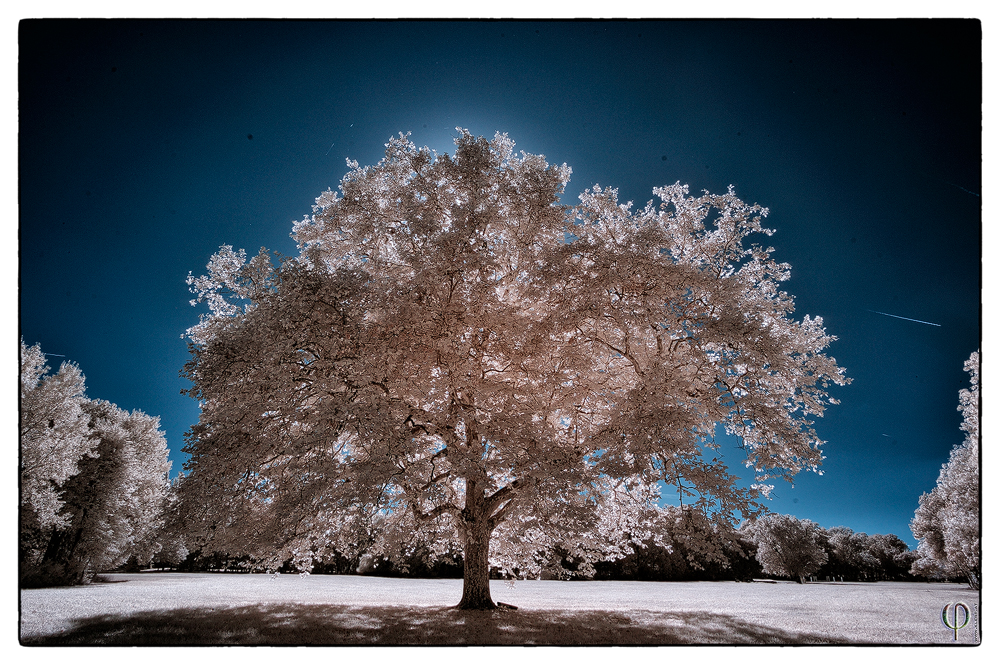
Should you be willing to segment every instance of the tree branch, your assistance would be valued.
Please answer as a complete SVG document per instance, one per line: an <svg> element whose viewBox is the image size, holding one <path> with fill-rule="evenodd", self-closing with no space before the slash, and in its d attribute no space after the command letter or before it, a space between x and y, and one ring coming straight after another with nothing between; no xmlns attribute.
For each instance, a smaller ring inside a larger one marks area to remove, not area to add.
<svg viewBox="0 0 1000 665"><path fill-rule="evenodd" d="M430 521L444 514L449 513L457 516L460 512L457 507L450 504L444 504L437 506L429 512L423 512L419 511L415 503L410 503L411 511L416 519L420 522Z"/></svg>
<svg viewBox="0 0 1000 665"><path fill-rule="evenodd" d="M518 478L511 483L500 489L489 497L486 498L484 504L484 512L488 515L492 515L499 504L511 498L520 487L524 484L522 479Z"/></svg>
<svg viewBox="0 0 1000 665"><path fill-rule="evenodd" d="M498 511L488 518L487 523L488 530L492 531L505 517L510 508L515 502L515 498L512 498L504 504Z"/></svg>

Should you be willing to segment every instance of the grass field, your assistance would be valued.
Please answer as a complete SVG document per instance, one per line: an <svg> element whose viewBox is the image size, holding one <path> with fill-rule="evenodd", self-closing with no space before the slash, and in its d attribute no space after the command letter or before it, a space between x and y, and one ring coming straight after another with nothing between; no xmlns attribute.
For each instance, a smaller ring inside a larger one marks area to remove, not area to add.
<svg viewBox="0 0 1000 665"><path fill-rule="evenodd" d="M979 594L960 584L866 583L604 582L519 581L513 588L503 581L492 581L493 599L519 608L480 612L453 610L461 595L461 580L387 579L378 577L156 573L110 574L91 586L21 590L20 636L23 645L249 645L434 645L457 644L498 645L846 644L977 644L979 639ZM963 601L974 614L956 636L941 623L942 607Z"/></svg>

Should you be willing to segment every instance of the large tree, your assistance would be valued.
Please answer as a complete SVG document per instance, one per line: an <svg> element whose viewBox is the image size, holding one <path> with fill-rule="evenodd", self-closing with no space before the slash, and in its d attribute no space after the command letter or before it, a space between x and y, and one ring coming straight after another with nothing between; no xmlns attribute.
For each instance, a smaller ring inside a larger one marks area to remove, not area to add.
<svg viewBox="0 0 1000 665"><path fill-rule="evenodd" d="M918 539L917 558L912 567L912 573L928 576L961 577L966 579L972 588L980 588L980 475L979 452L979 352L975 351L965 363L964 368L970 375L970 388L961 390L958 410L963 414L962 430L966 433L965 441L951 450L948 462L941 469L936 486L930 492L922 494L910 526L914 537Z"/></svg>
<svg viewBox="0 0 1000 665"><path fill-rule="evenodd" d="M771 259L772 249L745 242L749 235L771 233L760 224L768 210L746 204L733 194L692 196L679 184L653 190L662 203L634 210L611 189L588 189L575 207L559 203L571 171L532 154L514 155L512 140L498 133L491 141L460 130L453 156L417 147L403 134L387 143L385 158L372 168L352 163L337 192L327 190L293 232L300 254L275 266L264 248L253 260L225 245L211 258L206 276L188 278L193 291L210 309L190 331L192 357L185 370L202 410L185 448L191 455L180 504L201 547L244 552L274 565L290 559L304 566L332 549L344 552L372 533L394 549L419 529L463 546L465 573L461 608L493 608L488 582L490 564L523 575L538 571L541 553L557 548L568 557L590 558L617 534L650 535L642 523L659 480L673 485L698 508L717 515L756 514L768 477L788 477L821 464L820 444L809 418L823 413L829 383L845 384L844 372L823 352L831 341L819 318L792 319L793 299L779 289L790 268ZM741 439L747 463L761 480L745 488L726 469L713 437L719 424Z"/></svg>

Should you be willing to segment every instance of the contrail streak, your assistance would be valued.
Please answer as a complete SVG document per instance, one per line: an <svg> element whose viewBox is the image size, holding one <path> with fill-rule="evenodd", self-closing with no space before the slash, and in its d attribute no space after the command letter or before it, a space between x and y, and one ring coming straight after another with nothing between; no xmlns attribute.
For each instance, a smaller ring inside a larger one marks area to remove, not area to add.
<svg viewBox="0 0 1000 665"><path fill-rule="evenodd" d="M941 327L941 324L938 324L919 320L885 313L873 310L867 310L867 311L878 314L894 318L910 321L916 322L937 327Z"/></svg>
<svg viewBox="0 0 1000 665"><path fill-rule="evenodd" d="M946 181L944 181L966 192L978 197L980 196L979 194L974 192L954 183L953 183Z"/></svg>
<svg viewBox="0 0 1000 665"><path fill-rule="evenodd" d="M955 187L975 196L979 197L981 195L955 183L937 177L925 172L921 172L927 177L935 180L939 180Z"/></svg>

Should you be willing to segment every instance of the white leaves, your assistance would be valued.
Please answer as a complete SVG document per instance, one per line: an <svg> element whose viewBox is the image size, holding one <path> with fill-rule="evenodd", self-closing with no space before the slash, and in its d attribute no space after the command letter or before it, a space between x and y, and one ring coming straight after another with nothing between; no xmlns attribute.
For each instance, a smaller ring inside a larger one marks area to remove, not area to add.
<svg viewBox="0 0 1000 665"><path fill-rule="evenodd" d="M793 516L777 514L770 514L762 518L745 523L741 529L757 547L757 558L765 573L770 574L795 577L801 579L819 569L829 558L820 542L818 525L809 520L800 520Z"/></svg>
<svg viewBox="0 0 1000 665"><path fill-rule="evenodd" d="M234 252L232 246L224 245L211 257L207 267L210 274L194 278L190 273L186 281L198 298L191 301L192 306L206 300L213 315L230 316L240 310L227 300L228 295L242 296L242 289L238 282L238 276L246 261L246 254L244 250Z"/></svg>
<svg viewBox="0 0 1000 665"><path fill-rule="evenodd" d="M935 489L922 495L910 526L914 536L919 540L918 549L919 557L913 567L915 573L965 577L974 588L979 585L980 557L980 530L979 397L979 352L975 351L965 363L965 370L970 373L971 388L960 390L959 410L963 413L962 430L966 432L966 441L952 449L948 463L942 466Z"/></svg>
<svg viewBox="0 0 1000 665"><path fill-rule="evenodd" d="M22 340L20 344L21 362L20 423L21 472L21 507L31 507L42 529L64 525L67 518L59 513L63 504L57 488L77 472L80 459L91 452L94 443L87 438L88 417L82 409L86 402L84 377L77 365L64 361L55 375L49 375L40 346L27 347Z"/></svg>
<svg viewBox="0 0 1000 665"><path fill-rule="evenodd" d="M90 417L90 438L96 442L96 458L82 461L80 473L65 483L63 496L73 513L73 527L80 534L72 557L90 561L95 568L110 568L121 564L147 540L151 539L162 522L162 511L169 486L167 480L170 465L164 434L159 429L159 419L139 411L127 412L104 400L91 400L84 406Z"/></svg>
<svg viewBox="0 0 1000 665"><path fill-rule="evenodd" d="M136 411L128 414L107 402L86 399L83 375L75 364L64 362L56 374L47 376L39 346L27 348L22 341L21 445L21 545L25 566L21 573L30 577L40 570L61 571L63 576L41 580L50 583L79 583L86 572L117 565L142 548L155 550L151 543L143 542L157 526L167 486L167 449L158 419Z"/></svg>
<svg viewBox="0 0 1000 665"><path fill-rule="evenodd" d="M958 410L963 413L963 422L960 428L967 433L967 440L979 443L979 382L980 362L979 351L975 351L964 364L964 368L970 375L971 389L960 389Z"/></svg>
<svg viewBox="0 0 1000 665"><path fill-rule="evenodd" d="M650 531L646 515L657 481L674 482L686 496L721 513L754 513L771 486L740 487L710 450L717 422L741 436L753 467L787 477L821 462L816 437L804 415L823 412L826 382L844 383L843 371L822 353L831 340L819 319L792 320L792 299L777 288L790 268L771 259L771 249L745 243L752 234L770 234L759 222L768 211L727 194L692 197L680 183L653 191L663 202L636 212L615 191L594 186L572 207L558 203L571 171L538 155L514 154L514 141L498 132L491 141L459 129L454 155L437 155L400 135L387 142L384 160L368 168L351 161L338 194L328 190L317 198L312 215L293 225L300 256L276 268L224 246L209 265L208 276L189 280L199 300L208 302L212 314L190 332L199 346L188 368L204 410L189 442L193 468L185 489L210 519L226 525L226 546L243 547L241 534L255 534L246 547L260 555L276 541L323 551L330 522L369 533L377 514L381 531L400 541L422 527L447 540L482 518L499 522L493 556L511 570L556 542L576 559L592 557L601 533L610 533L616 518L637 532ZM625 477L638 483L622 490L611 481ZM483 511L460 522L462 511Z"/></svg>
<svg viewBox="0 0 1000 665"><path fill-rule="evenodd" d="M205 344L220 326L224 327L230 320L252 309L260 298L274 287L273 278L273 268L267 249L262 247L257 255L247 263L245 250L234 251L232 246L225 245L209 259L207 275L195 277L190 273L186 281L190 291L198 297L189 302L193 306L205 301L209 307L209 316L201 315L199 324L189 329L186 335L197 344Z"/></svg>

